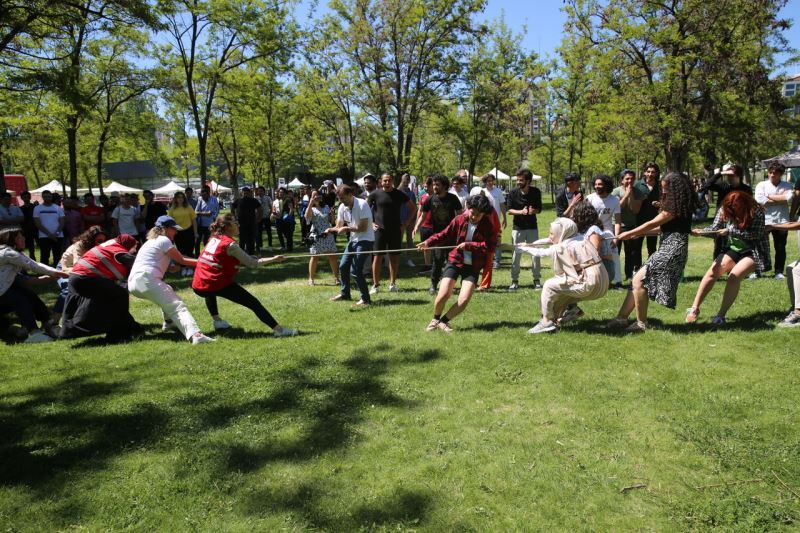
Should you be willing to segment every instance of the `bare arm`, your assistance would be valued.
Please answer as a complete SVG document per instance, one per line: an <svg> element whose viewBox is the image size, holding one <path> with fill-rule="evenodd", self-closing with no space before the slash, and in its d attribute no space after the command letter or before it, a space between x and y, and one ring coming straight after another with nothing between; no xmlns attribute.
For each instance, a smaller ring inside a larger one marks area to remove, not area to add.
<svg viewBox="0 0 800 533"><path fill-rule="evenodd" d="M173 246L167 253L168 257L173 261L178 264L189 267L193 267L197 264L197 260L192 258L185 257Z"/></svg>

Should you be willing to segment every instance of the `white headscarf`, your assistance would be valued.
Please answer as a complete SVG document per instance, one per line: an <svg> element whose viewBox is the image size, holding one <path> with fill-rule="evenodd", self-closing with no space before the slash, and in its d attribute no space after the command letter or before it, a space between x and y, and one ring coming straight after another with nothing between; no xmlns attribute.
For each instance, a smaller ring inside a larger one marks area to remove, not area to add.
<svg viewBox="0 0 800 533"><path fill-rule="evenodd" d="M577 226L574 221L568 218L562 217L561 218L557 218L550 224L550 232L553 237L553 244L558 244L563 242L577 234L578 230Z"/></svg>

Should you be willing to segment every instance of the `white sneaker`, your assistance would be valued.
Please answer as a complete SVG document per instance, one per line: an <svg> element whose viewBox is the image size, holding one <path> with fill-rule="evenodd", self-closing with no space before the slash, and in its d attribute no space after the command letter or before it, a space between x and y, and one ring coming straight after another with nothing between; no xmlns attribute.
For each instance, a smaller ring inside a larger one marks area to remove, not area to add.
<svg viewBox="0 0 800 533"><path fill-rule="evenodd" d="M273 331L273 337L282 337L295 336L298 334L298 330L289 328L280 327L280 329Z"/></svg>
<svg viewBox="0 0 800 533"><path fill-rule="evenodd" d="M392 283L394 284L390 284L389 289L388 289L390 293L394 293L398 292L398 288L397 288L396 284Z"/></svg>
<svg viewBox="0 0 800 533"><path fill-rule="evenodd" d="M373 285L370 290L369 293L369 294L373 295L378 293L379 291L379 286L377 285Z"/></svg>
<svg viewBox="0 0 800 533"><path fill-rule="evenodd" d="M536 334L552 332L556 330L556 325L554 322L546 321L544 319L539 322L532 328L528 330L528 334Z"/></svg>
<svg viewBox="0 0 800 533"><path fill-rule="evenodd" d="M39 330L29 335L23 343L36 343L51 342L55 340L43 332L43 331Z"/></svg>
<svg viewBox="0 0 800 533"><path fill-rule="evenodd" d="M226 320L220 319L218 320L214 320L213 323L213 328L216 330L221 330L230 329L231 327L230 322L229 324Z"/></svg>
<svg viewBox="0 0 800 533"><path fill-rule="evenodd" d="M774 277L775 280L784 280L786 279L784 275L781 273L776 273Z"/></svg>
<svg viewBox="0 0 800 533"><path fill-rule="evenodd" d="M207 343L216 342L217 339L211 338L201 333L200 334L193 336L191 340L192 345L197 345Z"/></svg>
<svg viewBox="0 0 800 533"><path fill-rule="evenodd" d="M759 277L757 273L754 272L750 275L749 275L747 279L751 280L755 280Z"/></svg>
<svg viewBox="0 0 800 533"><path fill-rule="evenodd" d="M430 295L435 295L438 293L438 289L436 287L432 286L428 289L429 296Z"/></svg>
<svg viewBox="0 0 800 533"><path fill-rule="evenodd" d="M508 290L513 291L515 291L519 289L519 284L516 282L512 282L510 286L509 285Z"/></svg>

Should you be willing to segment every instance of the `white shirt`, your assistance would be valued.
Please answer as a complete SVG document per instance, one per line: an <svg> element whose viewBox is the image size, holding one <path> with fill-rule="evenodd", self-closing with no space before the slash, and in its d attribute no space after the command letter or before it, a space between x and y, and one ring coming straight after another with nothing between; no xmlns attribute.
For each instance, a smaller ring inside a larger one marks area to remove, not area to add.
<svg viewBox="0 0 800 533"><path fill-rule="evenodd" d="M118 205L112 213L111 218L118 221L119 234L124 234L137 235L138 231L135 219L139 214L139 208L132 206L125 208L121 205Z"/></svg>
<svg viewBox="0 0 800 533"><path fill-rule="evenodd" d="M501 206L505 204L505 198L501 189L497 187L493 187L491 191L486 188L483 189L486 193L487 198L489 199L498 216L498 217L502 219L502 215Z"/></svg>
<svg viewBox="0 0 800 533"><path fill-rule="evenodd" d="M0 246L0 297L12 286L19 272L29 271L44 275L57 274L59 271L48 266L34 261L25 255L20 253L8 246Z"/></svg>
<svg viewBox="0 0 800 533"><path fill-rule="evenodd" d="M754 195L755 199L760 205L764 206L765 212L765 225L785 223L789 221L789 206L792 199L793 192L792 185L785 181L780 181L777 186L768 179L757 184ZM785 203L766 205L769 196L781 195L788 201Z"/></svg>
<svg viewBox="0 0 800 533"><path fill-rule="evenodd" d="M604 230L614 232L614 227L616 215L621 215L621 210L620 199L614 195L608 194L605 198L601 198L597 193L592 193L586 198L597 211Z"/></svg>
<svg viewBox="0 0 800 533"><path fill-rule="evenodd" d="M60 206L53 204L46 206L43 204L39 204L34 208L33 215L34 219L39 219L42 226L59 237L63 236L63 231L57 231L59 226L59 219L65 217L64 211ZM39 231L38 237L42 238L48 237L46 233Z"/></svg>
<svg viewBox="0 0 800 533"><path fill-rule="evenodd" d="M345 204L340 204L337 215L337 223L342 220L346 226L358 226L361 220L367 219L367 229L363 232L351 232L349 242L374 241L373 216L370 208L366 201L356 197L354 197L352 208L348 208Z"/></svg>
<svg viewBox="0 0 800 533"><path fill-rule="evenodd" d="M463 209L465 206L466 201L469 196L469 192L467 190L465 186L463 186L460 192L455 190L455 188L451 188L449 192L453 194L458 197L460 201Z"/></svg>
<svg viewBox="0 0 800 533"><path fill-rule="evenodd" d="M172 241L167 237L163 235L154 239L146 241L139 250L137 254L129 276L129 280L142 275L157 279L162 280L170 264L170 259L167 254L174 245Z"/></svg>
<svg viewBox="0 0 800 533"><path fill-rule="evenodd" d="M471 242L474 236L477 226L476 224L468 223L468 227L465 238L465 242ZM464 256L463 263L466 265L472 265L472 252L465 249L463 255Z"/></svg>

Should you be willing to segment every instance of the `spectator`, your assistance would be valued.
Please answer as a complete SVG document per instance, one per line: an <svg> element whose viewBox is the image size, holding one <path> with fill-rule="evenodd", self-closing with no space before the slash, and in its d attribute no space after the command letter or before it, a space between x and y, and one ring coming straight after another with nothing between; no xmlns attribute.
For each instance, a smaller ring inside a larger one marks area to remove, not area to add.
<svg viewBox="0 0 800 533"><path fill-rule="evenodd" d="M33 216L34 222L38 230L38 239L41 255L41 262L45 264L49 264L52 256L52 264L54 267L61 255L62 249L63 230L65 222L65 215L63 209L53 203L53 194L49 191L44 191L42 194L43 203L35 207L33 211Z"/></svg>
<svg viewBox="0 0 800 533"><path fill-rule="evenodd" d="M10 202L12 198L10 192L0 193L0 229L12 226L18 227L22 226L25 218L21 209Z"/></svg>
<svg viewBox="0 0 800 533"><path fill-rule="evenodd" d="M781 179L785 171L785 166L779 163L772 163L768 169L768 179L761 182L756 186L755 199L765 210L765 224L769 226L789 222L789 204L793 197L793 189L791 184ZM786 247L788 236L788 230L773 229L771 233L775 250L775 280L785 280L783 273L786 260Z"/></svg>
<svg viewBox="0 0 800 533"><path fill-rule="evenodd" d="M22 211L24 219L22 224L22 228L24 233L25 241L27 245L29 257L35 261L36 257L35 251L36 247L36 239L38 234L38 230L33 218L33 211L38 203L31 203L31 194L27 191L20 193L20 198L23 203L20 209Z"/></svg>
<svg viewBox="0 0 800 533"><path fill-rule="evenodd" d="M194 246L194 255L200 257L201 246L207 242L210 236L210 225L216 220L220 210L218 201L216 197L211 196L210 186L204 185L201 189L201 193L199 198L195 207L197 230L197 235Z"/></svg>
<svg viewBox="0 0 800 533"><path fill-rule="evenodd" d="M185 257L191 257L194 249L194 244L198 236L195 208L188 204L188 199L184 193L176 192L169 206L168 212L168 216L175 220L177 227L182 228L175 233L174 241L175 245L181 255ZM191 276L193 273L191 268L185 265L181 272L181 276Z"/></svg>
<svg viewBox="0 0 800 533"><path fill-rule="evenodd" d="M541 191L532 185L532 172L527 169L521 169L516 173L517 187L510 192L508 198L508 214L513 215L512 236L512 243L515 247L512 255L511 280L510 290L517 290L519 286L519 280L521 253L515 246L521 243L531 243L538 240L538 230L537 215L542 209ZM532 260L532 272L534 289L541 289L542 286L540 282L541 266L539 257L534 256Z"/></svg>
<svg viewBox="0 0 800 533"><path fill-rule="evenodd" d="M594 179L594 192L587 197L587 201L594 207L598 214L602 230L609 233L612 238L620 233L621 219L621 212L620 199L612 195L613 187L613 183L610 177L602 174L597 174ZM613 280L613 286L617 289L621 289L621 279L619 253L615 245L612 245L612 266L609 272L609 278Z"/></svg>
<svg viewBox="0 0 800 533"><path fill-rule="evenodd" d="M353 188L347 185L338 186L337 193L340 203L337 215L337 225L325 231L329 234L338 234L349 233L348 243L339 265L341 281L341 292L330 299L332 301L349 301L351 297L351 267L362 298L354 306L361 307L367 306L371 303L370 296L364 273L364 266L368 253L372 250L374 239L373 218L372 213L366 201L356 197Z"/></svg>
<svg viewBox="0 0 800 533"><path fill-rule="evenodd" d="M104 226L105 222L106 213L104 208L96 204L94 196L90 191L83 196L84 204L80 211L83 222L84 230L96 225Z"/></svg>
<svg viewBox="0 0 800 533"><path fill-rule="evenodd" d="M141 217L144 222L145 230L148 231L154 227L157 219L167 214L167 207L161 202L154 201L154 195L150 190L146 190L143 192L144 202L141 211Z"/></svg>
<svg viewBox="0 0 800 533"><path fill-rule="evenodd" d="M637 195L643 198L641 207L637 216L637 226L647 223L658 215L660 207L661 190L660 189L660 168L655 162L649 162L645 164L642 176L642 180L636 183ZM648 257L657 251L658 237L654 235L646 235ZM637 241L634 242L633 246L637 246L640 251L643 245L644 236Z"/></svg>
<svg viewBox="0 0 800 533"><path fill-rule="evenodd" d="M240 245L248 255L255 255L255 234L263 214L260 202L254 198L253 191L248 186L242 189L242 197L237 200L234 210L239 228L239 241Z"/></svg>
<svg viewBox="0 0 800 533"><path fill-rule="evenodd" d="M322 198L317 191L313 191L304 216L310 228L309 236L311 257L308 268L309 274L308 285L314 286L318 262L317 254L335 254L337 249L334 237L327 231L331 226L332 211L322 202ZM337 285L340 284L338 264L334 255L327 255L326 257L332 270Z"/></svg>
<svg viewBox="0 0 800 533"><path fill-rule="evenodd" d="M262 186L256 187L256 193L255 198L261 203L262 215L261 222L256 230L256 253L260 254L263 247L263 238L262 231L266 230L268 242L267 252L272 254L272 245L273 241L272 230L272 226L271 207L274 200L266 193L266 189Z"/></svg>
<svg viewBox="0 0 800 533"><path fill-rule="evenodd" d="M505 228L507 223L506 216L507 208L505 198L501 189L495 186L495 176L492 174L485 174L481 180L487 197L490 201L497 215L502 221L502 227ZM501 243L499 240L496 246L493 269L499 268L502 255Z"/></svg>
<svg viewBox="0 0 800 533"><path fill-rule="evenodd" d="M621 214L621 231L629 231L637 227L637 217L645 197L643 190L635 187L635 171L626 168L621 174L621 185L613 190L612 195L619 199ZM630 239L622 243L624 248L624 272L626 281L630 281L635 273L642 265L641 241Z"/></svg>
<svg viewBox="0 0 800 533"><path fill-rule="evenodd" d="M137 224L140 214L138 208L132 205L130 195L124 193L120 198L120 203L114 210L111 215L113 227L113 235L126 234L138 236L138 229Z"/></svg>
<svg viewBox="0 0 800 533"><path fill-rule="evenodd" d="M578 173L570 172L564 178L565 184L556 191L555 195L556 217L570 217L573 206L584 200L584 194L581 188L581 182Z"/></svg>

